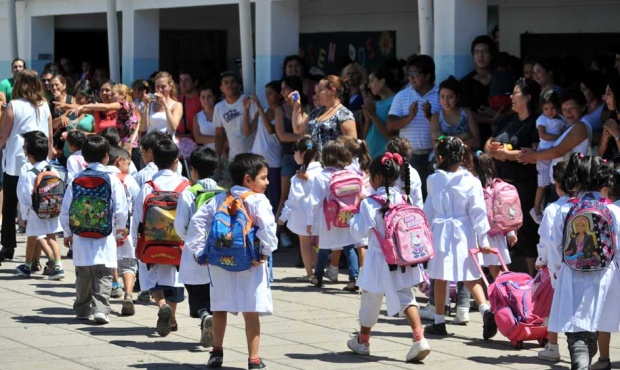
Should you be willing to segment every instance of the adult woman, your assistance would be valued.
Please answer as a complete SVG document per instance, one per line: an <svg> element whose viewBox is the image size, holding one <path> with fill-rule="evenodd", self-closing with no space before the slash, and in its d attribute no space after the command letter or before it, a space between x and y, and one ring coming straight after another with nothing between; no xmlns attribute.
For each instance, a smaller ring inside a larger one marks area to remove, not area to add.
<svg viewBox="0 0 620 370"><path fill-rule="evenodd" d="M166 72L160 72L154 77L155 85L154 101L149 95L145 96L146 111L142 120L141 131L159 131L167 134L173 136L181 120L183 113L182 104L176 100L176 86L170 74Z"/></svg>
<svg viewBox="0 0 620 370"><path fill-rule="evenodd" d="M544 94L548 90L552 90L558 92L561 90L556 81L559 77L559 72L556 65L552 60L547 59L545 60L540 60L535 63L533 69L533 73L532 77L539 85L541 90L541 94Z"/></svg>
<svg viewBox="0 0 620 370"><path fill-rule="evenodd" d="M295 103L292 117L294 133L299 134L304 134L308 133L317 143L321 149L327 141L335 139L341 135L350 136L357 139L357 133L356 126L352 112L341 103L348 100L348 92L346 86L339 77L332 75L328 75L319 82L318 93L321 106L311 112L308 116L304 118L300 102ZM293 92L289 97L291 97L297 92Z"/></svg>
<svg viewBox="0 0 620 370"><path fill-rule="evenodd" d="M363 136L366 140L370 154L373 159L384 154L388 140L395 135L387 130L386 125L389 110L395 95L400 89L400 85L388 67L384 66L370 73L368 86L373 96L378 97L378 101L370 97L365 100L363 108L364 117Z"/></svg>
<svg viewBox="0 0 620 370"><path fill-rule="evenodd" d="M94 118L92 114L82 113L79 115L70 114L71 121L67 127L67 131L63 132L61 137L63 141L65 140L69 131L78 130L83 132L88 135L92 133L94 129ZM92 103L93 97L93 91L90 85L89 81L85 80L78 83L75 90L74 95L76 103L81 106ZM66 158L71 154L68 147L68 145L65 141L64 148L64 157Z"/></svg>
<svg viewBox="0 0 620 370"><path fill-rule="evenodd" d="M606 104L607 108L611 113L610 118L605 122L601 141L598 150L598 154L602 157L608 160L612 160L616 163L620 158L619 146L620 134L620 127L618 121L618 113L620 110L620 77L614 77L609 81L603 98Z"/></svg>
<svg viewBox="0 0 620 370"><path fill-rule="evenodd" d="M199 96L202 110L194 116L193 132L193 136L197 144L204 145L214 150L215 150L215 127L213 123L213 115L216 99L214 89L210 87L205 87L200 90L200 94Z"/></svg>
<svg viewBox="0 0 620 370"><path fill-rule="evenodd" d="M308 64L304 59L297 55L289 55L284 59L283 64L283 78L290 76L296 76L302 80L303 84L303 89L299 91L306 95L311 102L313 96L315 92L315 86L317 83L308 77Z"/></svg>
<svg viewBox="0 0 620 370"><path fill-rule="evenodd" d="M67 85L65 78L61 75L56 75L51 78L49 84L50 92L53 98L49 103L52 116L52 126L55 131L54 136L54 145L57 151L62 151L64 146L64 142L61 138L61 133L65 131L70 121L68 113L59 108L56 103L72 104L76 103L74 97L68 94L66 89Z"/></svg>
<svg viewBox="0 0 620 370"><path fill-rule="evenodd" d="M54 98L50 90L51 86L50 86L52 78L55 77L53 73L49 71L45 71L41 76L41 80L43 85L44 91L44 96L48 102L52 101Z"/></svg>
<svg viewBox="0 0 620 370"><path fill-rule="evenodd" d="M346 105L353 113L361 109L364 104L364 98L362 95L362 86L366 85L367 81L367 75L366 70L358 63L354 62L349 64L342 70L341 77L347 85L349 89L349 100Z"/></svg>
<svg viewBox="0 0 620 370"><path fill-rule="evenodd" d="M53 152L53 145L51 136L52 130L52 121L50 109L44 98L43 88L35 70L23 70L16 76L12 92L13 98L8 104L3 122L3 126L0 135L0 147L6 146L4 154L4 172L3 176L4 188L4 201L2 209L3 219L7 221L2 224L1 237L2 250L1 257L5 259L13 259L16 242L16 231L14 222L17 211L17 184L22 167L28 161L24 151L24 134L35 131L41 131L49 140L49 155L51 159Z"/></svg>
<svg viewBox="0 0 620 370"><path fill-rule="evenodd" d="M460 84L453 75L442 82L439 87L439 98L441 109L439 112L433 114L431 118L431 137L435 143L441 135L458 137L470 148L475 149L480 146L480 135L478 126L474 119L471 111L467 108L461 107L462 96Z"/></svg>
<svg viewBox="0 0 620 370"><path fill-rule="evenodd" d="M606 83L605 78L599 71L588 71L580 83L580 88L586 99L587 105L587 111L583 118L590 126L596 138L601 136L603 128L603 122L601 117L605 104L602 98L605 91Z"/></svg>
<svg viewBox="0 0 620 370"><path fill-rule="evenodd" d="M517 156L521 154L521 149L531 147L539 142L536 126L536 107L538 103L539 86L531 80L521 79L515 86L511 97L513 112L499 122L496 134L487 140L484 147L485 152L494 159L499 177L515 186L520 196L522 212L525 216L533 206L537 184L537 174L535 165L517 163ZM525 253L529 273L534 274L537 255L538 227L530 217L524 217L523 225L518 233L518 245Z"/></svg>

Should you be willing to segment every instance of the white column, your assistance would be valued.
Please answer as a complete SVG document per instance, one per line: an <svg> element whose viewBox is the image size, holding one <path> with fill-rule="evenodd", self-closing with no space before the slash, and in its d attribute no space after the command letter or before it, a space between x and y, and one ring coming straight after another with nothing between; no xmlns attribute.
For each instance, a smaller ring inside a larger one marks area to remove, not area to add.
<svg viewBox="0 0 620 370"><path fill-rule="evenodd" d="M418 0L419 31L420 33L420 54L432 56L434 51L433 44L433 29L433 0Z"/></svg>
<svg viewBox="0 0 620 370"><path fill-rule="evenodd" d="M108 45L110 78L114 81L120 81L120 63L118 31L118 23L116 7L116 0L107 0L107 27Z"/></svg>
<svg viewBox="0 0 620 370"><path fill-rule="evenodd" d="M30 50L30 53L23 53L27 55L19 57L28 61L28 68L42 72L45 65L46 64L55 60L54 52L55 16L39 16L35 17L27 15L25 22L28 27L28 18L30 22L29 36L26 31L26 48L23 50Z"/></svg>
<svg viewBox="0 0 620 370"><path fill-rule="evenodd" d="M473 59L470 51L471 43L477 35L487 34L487 0L435 0L434 5L434 57L436 65L436 82L439 83L452 74L459 79L474 69Z"/></svg>
<svg viewBox="0 0 620 370"><path fill-rule="evenodd" d="M125 1L123 9L122 20L123 25L122 30L122 81L128 85L138 79L147 79L155 71L159 70L159 9L141 10L133 10L132 1Z"/></svg>
<svg viewBox="0 0 620 370"><path fill-rule="evenodd" d="M255 92L254 61L252 37L252 20L250 0L239 0L239 17L240 29L241 49L242 69L243 89L245 94L254 94Z"/></svg>
<svg viewBox="0 0 620 370"><path fill-rule="evenodd" d="M286 55L297 54L299 45L299 0L289 0L285 1L273 0L256 0L256 12L255 16L256 22L256 92L264 104L266 103L263 88L269 81L282 79L282 63Z"/></svg>
<svg viewBox="0 0 620 370"><path fill-rule="evenodd" d="M7 0L8 11L7 16L8 14L9 30L8 37L10 41L9 59L12 60L19 57L17 35L18 35L17 28L17 17L15 0Z"/></svg>

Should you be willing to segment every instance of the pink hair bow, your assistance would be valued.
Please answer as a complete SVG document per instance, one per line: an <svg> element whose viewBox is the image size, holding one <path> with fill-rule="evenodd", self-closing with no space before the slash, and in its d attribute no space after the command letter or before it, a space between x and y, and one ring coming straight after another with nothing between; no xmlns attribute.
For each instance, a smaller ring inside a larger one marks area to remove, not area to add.
<svg viewBox="0 0 620 370"><path fill-rule="evenodd" d="M387 160L394 160L400 167L403 163L403 159L401 155L397 153L386 152L381 161L383 165L384 164L385 164Z"/></svg>

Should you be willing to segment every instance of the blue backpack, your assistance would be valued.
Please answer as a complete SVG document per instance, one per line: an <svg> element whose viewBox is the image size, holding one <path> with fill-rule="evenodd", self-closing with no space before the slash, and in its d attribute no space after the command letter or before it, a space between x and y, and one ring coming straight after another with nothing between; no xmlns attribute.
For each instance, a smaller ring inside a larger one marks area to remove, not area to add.
<svg viewBox="0 0 620 370"><path fill-rule="evenodd" d="M218 208L213 218L205 249L198 262L202 264L206 261L209 265L220 267L228 271L243 271L252 268L252 261L259 260L259 243L256 239L256 229L251 220L244 205L244 200L255 193L247 192L238 197L234 197L231 193L227 192L226 199Z"/></svg>
<svg viewBox="0 0 620 370"><path fill-rule="evenodd" d="M73 234L85 238L103 238L109 236L114 229L113 221L112 194L112 189L110 179L107 173L87 168L76 177L72 183L73 198L70 206L69 215L69 226Z"/></svg>

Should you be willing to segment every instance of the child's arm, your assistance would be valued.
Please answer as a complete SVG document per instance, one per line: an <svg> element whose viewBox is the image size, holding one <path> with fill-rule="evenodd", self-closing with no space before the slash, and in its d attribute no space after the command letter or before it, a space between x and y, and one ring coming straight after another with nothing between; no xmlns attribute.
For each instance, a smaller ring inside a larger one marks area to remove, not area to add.
<svg viewBox="0 0 620 370"><path fill-rule="evenodd" d="M264 256L269 256L277 249L278 243L278 239L276 235L277 225L268 198L263 194L259 194L248 198L246 201L251 206L248 210L250 211L253 221L258 228L256 234L261 244L260 253Z"/></svg>
<svg viewBox="0 0 620 370"><path fill-rule="evenodd" d="M194 255L196 260L202 256L203 251L206 246L207 238L208 233L211 227L211 223L216 209L217 200L213 198L213 200L197 210L190 220L187 230L184 247L188 249Z"/></svg>
<svg viewBox="0 0 620 370"><path fill-rule="evenodd" d="M309 186L310 192L308 195L308 215L306 223L307 226L312 228L319 217L318 216L321 206L323 202L327 196L329 185L329 179L324 178L330 174L321 173L314 178L310 187Z"/></svg>
<svg viewBox="0 0 620 370"><path fill-rule="evenodd" d="M548 251L551 245L551 237L550 232L552 229L555 212L551 212L556 207L553 205L548 205L543 212L543 217L540 225L538 230L547 230L547 232L539 233L540 237L539 242L537 246L538 253L538 257L536 263L536 267L544 267L548 265Z"/></svg>
<svg viewBox="0 0 620 370"><path fill-rule="evenodd" d="M28 220L28 215L33 206L32 203L32 197L34 186L34 182L36 178L32 172L28 171L20 175L17 186L17 197L19 201L21 215L23 220Z"/></svg>
<svg viewBox="0 0 620 370"><path fill-rule="evenodd" d="M555 135L551 134L546 133L546 127L543 125L538 125L537 129L540 139L546 140L549 141L555 141L562 135L560 134Z"/></svg>
<svg viewBox="0 0 620 370"><path fill-rule="evenodd" d="M359 212L353 216L349 223L350 227L350 233L353 239L358 240L367 237L370 232L377 226L376 224L375 217L380 207L376 201L366 198L360 204Z"/></svg>
<svg viewBox="0 0 620 370"><path fill-rule="evenodd" d="M553 219L551 227L549 230L549 240L547 250L547 265L549 273L552 279L552 283L555 287L555 282L557 279L557 274L559 271L562 264L562 249L563 227L566 214L563 214L562 209L560 208Z"/></svg>
<svg viewBox="0 0 620 370"><path fill-rule="evenodd" d="M174 226L177 234L184 240L186 236L191 217L192 217L195 198L194 194L187 188L182 192L177 204L176 214L174 222Z"/></svg>
<svg viewBox="0 0 620 370"><path fill-rule="evenodd" d="M60 223L63 230L64 237L67 238L73 236L69 226L69 212L73 197L72 192L72 187L70 184L67 187L63 200L62 206L61 208L61 212L59 216Z"/></svg>
<svg viewBox="0 0 620 370"><path fill-rule="evenodd" d="M126 228L128 215L128 209L127 196L125 192L125 188L119 179L114 176L109 176L112 184L112 199L114 200L115 226L115 230L122 230Z"/></svg>

